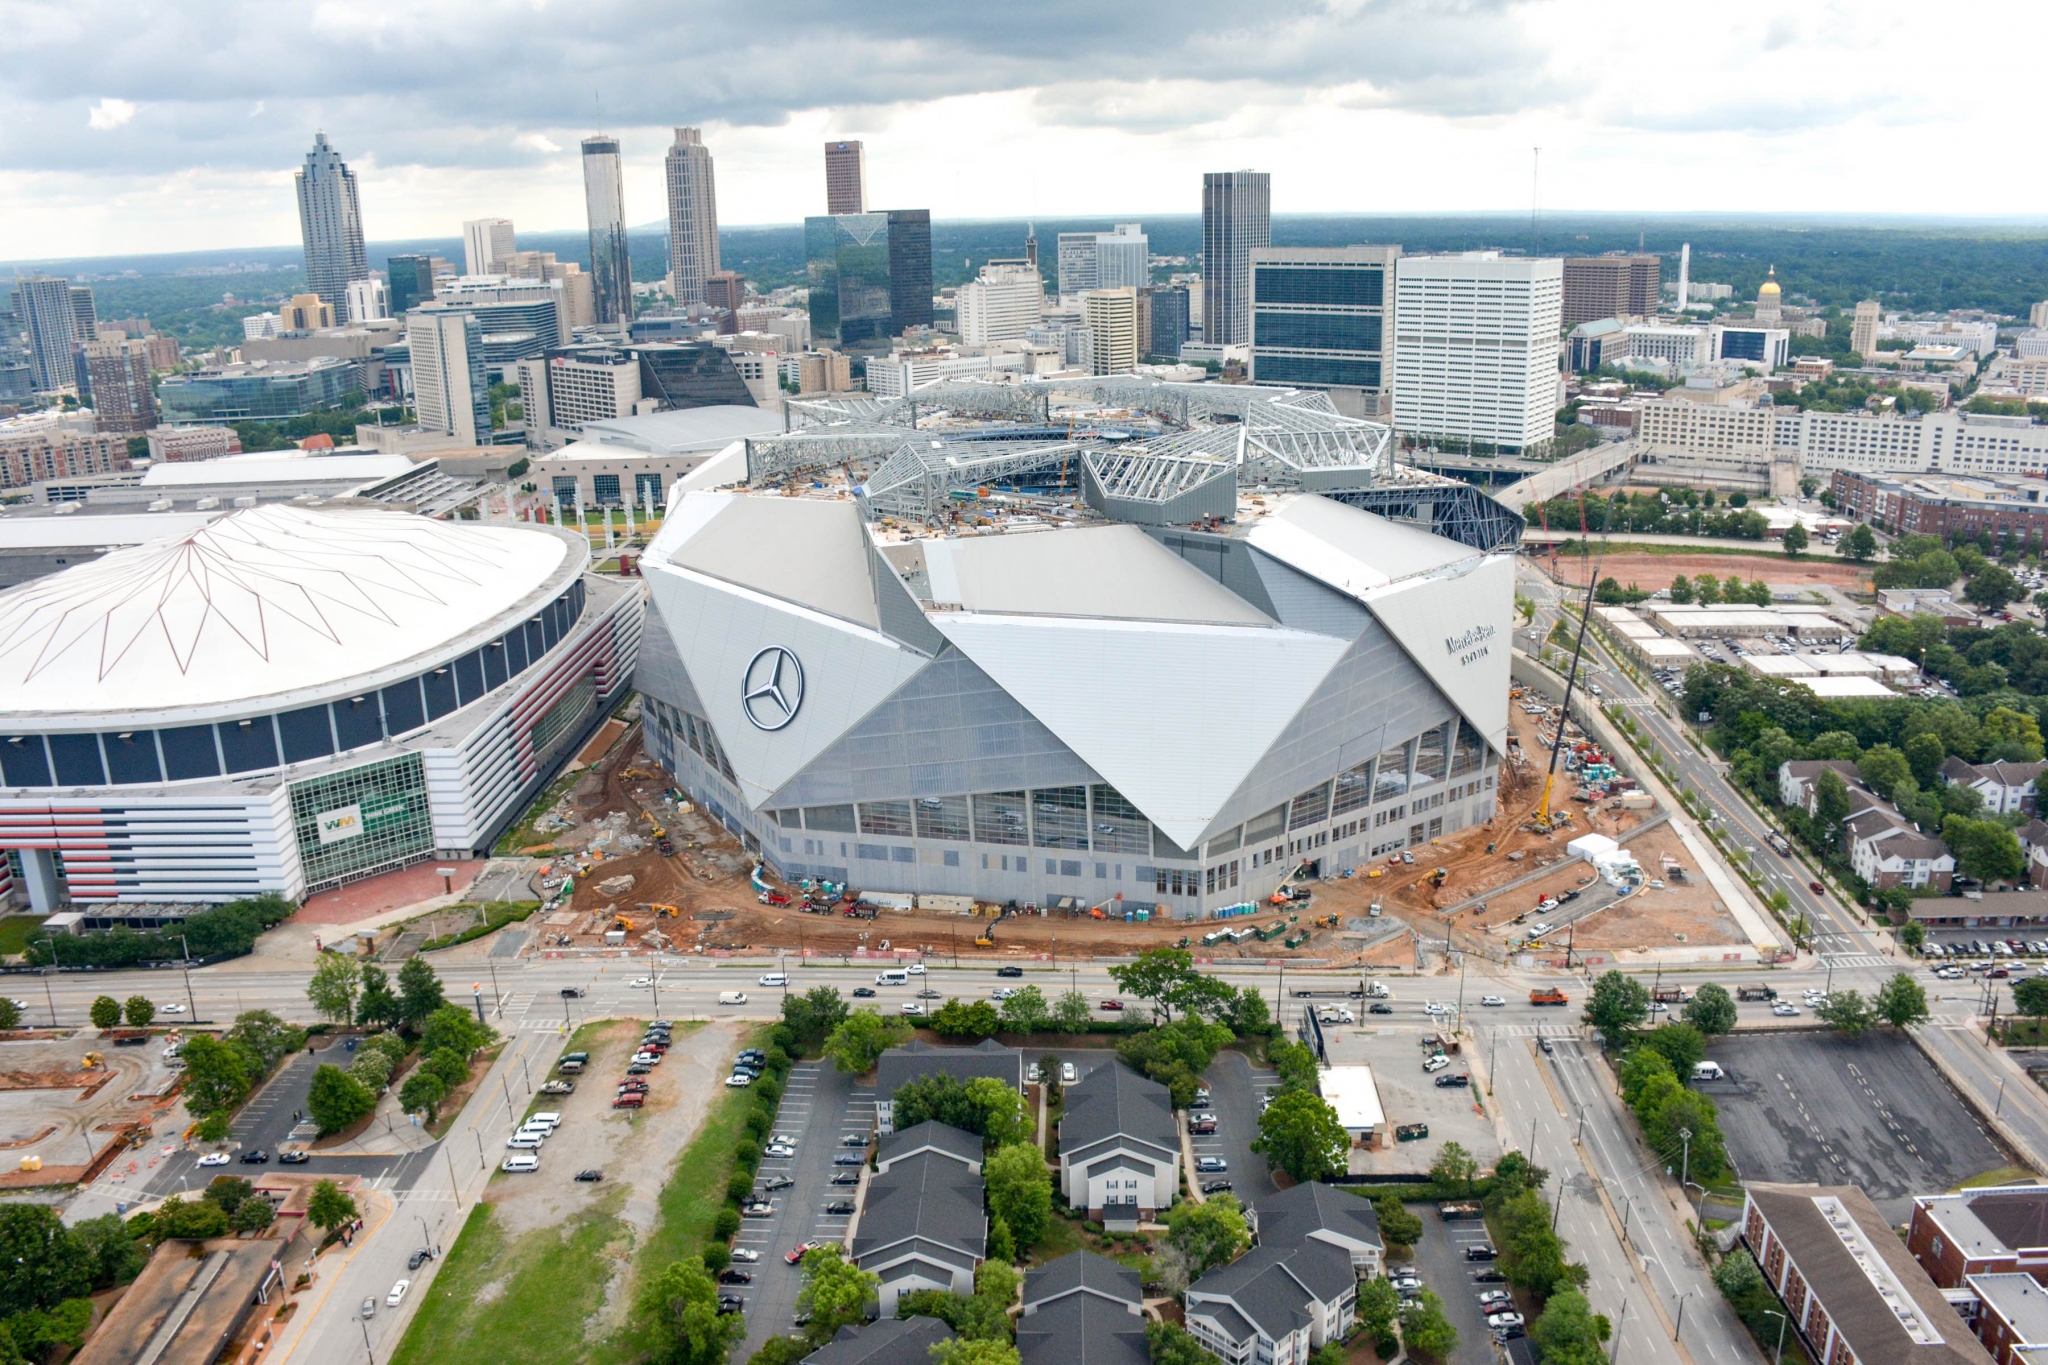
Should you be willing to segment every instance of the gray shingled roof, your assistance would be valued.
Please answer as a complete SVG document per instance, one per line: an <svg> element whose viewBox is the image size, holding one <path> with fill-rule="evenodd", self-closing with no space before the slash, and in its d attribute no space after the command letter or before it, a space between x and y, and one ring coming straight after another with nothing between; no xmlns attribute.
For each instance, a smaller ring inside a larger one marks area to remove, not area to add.
<svg viewBox="0 0 2048 1365"><path fill-rule="evenodd" d="M955 1334L942 1320L927 1317L879 1321L863 1327L843 1326L832 1340L803 1359L803 1365L930 1365L930 1347L939 1342L952 1339Z"/></svg>
<svg viewBox="0 0 2048 1365"><path fill-rule="evenodd" d="M888 1100L904 1085L926 1074L943 1074L965 1081L984 1076L996 1078L1021 1091L1023 1084L1024 1066L1020 1049L1002 1047L989 1039L971 1048L939 1047L920 1041L885 1051L879 1060L877 1074L877 1097Z"/></svg>
<svg viewBox="0 0 2048 1365"><path fill-rule="evenodd" d="M1022 1304L1027 1315L1063 1296L1079 1292L1105 1296L1133 1305L1142 1305L1142 1279L1137 1271L1101 1255L1086 1250L1069 1253L1028 1271L1024 1281Z"/></svg>
<svg viewBox="0 0 2048 1365"><path fill-rule="evenodd" d="M856 1259L874 1251L913 1238L958 1249L979 1259L984 1253L986 1232L982 1178L949 1157L925 1154L905 1158L870 1179L851 1252Z"/></svg>
<svg viewBox="0 0 2048 1365"><path fill-rule="evenodd" d="M1365 1199L1321 1183L1309 1182L1290 1187L1256 1203L1255 1212L1260 1241L1267 1246L1284 1247L1299 1243L1319 1229L1384 1249L1384 1242L1373 1205Z"/></svg>
<svg viewBox="0 0 2048 1365"><path fill-rule="evenodd" d="M1356 1282L1347 1254L1326 1243L1313 1242L1290 1248L1256 1247L1231 1264L1213 1269L1189 1288L1190 1312L1199 1311L1192 1302L1192 1295L1219 1295L1227 1297L1270 1338L1277 1339L1311 1322L1308 1306L1311 1296L1330 1303Z"/></svg>
<svg viewBox="0 0 2048 1365"><path fill-rule="evenodd" d="M1018 1321L1015 1338L1022 1365L1149 1365L1145 1319L1119 1305L1091 1295L1079 1294L1064 1298Z"/></svg>
<svg viewBox="0 0 2048 1365"><path fill-rule="evenodd" d="M884 1168L921 1150L933 1150L979 1168L983 1158L983 1143L979 1135L933 1120L882 1137L878 1145L877 1168Z"/></svg>
<svg viewBox="0 0 2048 1365"><path fill-rule="evenodd" d="M1061 1151L1078 1152L1104 1139L1121 1136L1177 1152L1180 1146L1169 1090L1164 1086L1140 1075L1118 1062L1098 1067L1065 1091L1065 1112L1059 1127Z"/></svg>

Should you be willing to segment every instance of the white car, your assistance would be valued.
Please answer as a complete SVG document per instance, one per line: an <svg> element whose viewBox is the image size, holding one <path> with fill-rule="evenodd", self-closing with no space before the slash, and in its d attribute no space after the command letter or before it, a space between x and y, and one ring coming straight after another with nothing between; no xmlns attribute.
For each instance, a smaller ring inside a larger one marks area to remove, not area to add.
<svg viewBox="0 0 2048 1365"><path fill-rule="evenodd" d="M1772 1006L1772 1015L1779 1017L1798 1017L1801 1012L1798 1007L1784 1001L1779 1001Z"/></svg>
<svg viewBox="0 0 2048 1365"><path fill-rule="evenodd" d="M199 1158L197 1165L201 1167L213 1167L226 1166L230 1164L230 1157L225 1153L216 1152L207 1154Z"/></svg>
<svg viewBox="0 0 2048 1365"><path fill-rule="evenodd" d="M1554 926L1545 922L1539 922L1529 926L1528 937L1541 937L1551 932Z"/></svg>
<svg viewBox="0 0 2048 1365"><path fill-rule="evenodd" d="M185 1013L187 1009L186 1005L178 1003L169 1003L158 1006L158 1012L163 1014L172 1015Z"/></svg>
<svg viewBox="0 0 2048 1365"><path fill-rule="evenodd" d="M1425 1013L1432 1016L1445 1016L1454 1012L1452 1006L1446 1003L1432 1001L1425 1004Z"/></svg>
<svg viewBox="0 0 2048 1365"><path fill-rule="evenodd" d="M924 1005L916 1001L905 1001L900 1009L905 1016L923 1016L926 1012Z"/></svg>
<svg viewBox="0 0 2048 1365"><path fill-rule="evenodd" d="M1525 1321L1524 1316L1517 1312L1508 1311L1488 1315L1486 1319L1487 1326L1491 1329L1495 1329L1524 1326Z"/></svg>
<svg viewBox="0 0 2048 1365"><path fill-rule="evenodd" d="M1423 1068L1426 1074L1432 1074L1449 1066L1450 1062L1447 1056L1438 1052L1425 1061Z"/></svg>
<svg viewBox="0 0 2048 1365"><path fill-rule="evenodd" d="M793 1136L785 1134L774 1134L768 1140L771 1145L776 1145L794 1147L798 1140Z"/></svg>
<svg viewBox="0 0 2048 1365"><path fill-rule="evenodd" d="M632 1056L631 1065L658 1065L662 1059L662 1054L647 1052L637 1052Z"/></svg>
<svg viewBox="0 0 2048 1365"><path fill-rule="evenodd" d="M1013 988L997 987L991 991L991 999L999 1001L1006 1001L1014 997L1017 993Z"/></svg>
<svg viewBox="0 0 2048 1365"><path fill-rule="evenodd" d="M1503 1007L1506 1002L1502 997L1490 994L1482 996L1480 1003L1483 1007Z"/></svg>
<svg viewBox="0 0 2048 1365"><path fill-rule="evenodd" d="M904 969L909 976L922 976L926 974L926 969L924 965L920 963L912 963Z"/></svg>
<svg viewBox="0 0 2048 1365"><path fill-rule="evenodd" d="M1063 1085L1072 1085L1078 1081L1078 1073L1074 1063L1064 1061L1061 1065L1061 1080Z"/></svg>
<svg viewBox="0 0 2048 1365"><path fill-rule="evenodd" d="M791 1146L780 1144L772 1144L764 1150L764 1156L772 1158L793 1158L796 1154L796 1149Z"/></svg>
<svg viewBox="0 0 2048 1365"><path fill-rule="evenodd" d="M728 1088L744 1088L751 1085L752 1077L743 1073L736 1073L728 1078L725 1084Z"/></svg>
<svg viewBox="0 0 2048 1365"><path fill-rule="evenodd" d="M739 1247L731 1249L730 1258L735 1263L751 1264L759 1262L760 1258L759 1252L750 1248Z"/></svg>
<svg viewBox="0 0 2048 1365"><path fill-rule="evenodd" d="M409 1288L409 1280L401 1279L394 1284L386 1299L386 1307L396 1307L401 1303Z"/></svg>
<svg viewBox="0 0 2048 1365"><path fill-rule="evenodd" d="M629 988L638 989L647 989L652 987L653 983L653 978L649 977L640 977L629 982Z"/></svg>

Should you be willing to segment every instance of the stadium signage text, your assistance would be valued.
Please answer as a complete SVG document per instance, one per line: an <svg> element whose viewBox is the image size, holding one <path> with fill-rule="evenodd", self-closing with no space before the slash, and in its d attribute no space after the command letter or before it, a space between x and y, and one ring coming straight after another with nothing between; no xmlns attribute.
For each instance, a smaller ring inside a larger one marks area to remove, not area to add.
<svg viewBox="0 0 2048 1365"><path fill-rule="evenodd" d="M1457 657L1461 666L1466 666L1491 654L1489 642L1497 633L1495 626L1483 624L1474 627L1458 635L1447 637L1445 641L1447 653Z"/></svg>

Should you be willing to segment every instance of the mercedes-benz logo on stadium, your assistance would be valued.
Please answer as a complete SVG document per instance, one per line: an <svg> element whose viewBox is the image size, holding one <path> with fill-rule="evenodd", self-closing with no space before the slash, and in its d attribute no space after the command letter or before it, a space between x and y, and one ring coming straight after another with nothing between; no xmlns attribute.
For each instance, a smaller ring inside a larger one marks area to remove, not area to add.
<svg viewBox="0 0 2048 1365"><path fill-rule="evenodd" d="M742 704L748 719L756 728L772 732L784 728L794 720L804 698L804 678L801 664L792 651L783 646L770 646L759 651L750 662L742 680Z"/></svg>

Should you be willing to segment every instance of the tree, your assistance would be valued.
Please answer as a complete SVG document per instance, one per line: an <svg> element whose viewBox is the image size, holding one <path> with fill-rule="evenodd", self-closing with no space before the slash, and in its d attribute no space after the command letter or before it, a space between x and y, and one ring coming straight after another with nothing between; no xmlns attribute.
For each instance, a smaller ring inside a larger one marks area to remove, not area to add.
<svg viewBox="0 0 2048 1365"><path fill-rule="evenodd" d="M1025 1251L1036 1245L1044 1234L1052 1213L1052 1176L1041 1149L1028 1142L1000 1146L983 1164L989 1211L1007 1224L1017 1250Z"/></svg>
<svg viewBox="0 0 2048 1365"><path fill-rule="evenodd" d="M355 1007L357 1019L365 1025L387 1027L396 1025L401 1017L398 996L392 991L388 976L381 967L373 963L363 964L360 970L360 985Z"/></svg>
<svg viewBox="0 0 2048 1365"><path fill-rule="evenodd" d="M744 1320L741 1314L722 1315L718 1312L716 1284L699 1261L678 1260L652 1277L642 1289L635 1304L636 1324L649 1359L662 1365L724 1365L731 1346L744 1335Z"/></svg>
<svg viewBox="0 0 2048 1365"><path fill-rule="evenodd" d="M1999 705L1986 712L1981 722L1985 760L2002 759L2015 762L2038 762L2043 757L2043 734L2034 714Z"/></svg>
<svg viewBox="0 0 2048 1365"><path fill-rule="evenodd" d="M1987 611L1998 611L2024 595L2017 580L2010 572L1995 564L1986 564L1967 580L1964 593L1965 599Z"/></svg>
<svg viewBox="0 0 2048 1365"><path fill-rule="evenodd" d="M1896 1030L1927 1021L1929 1016L1925 992L1921 984L1908 973L1900 971L1878 989L1873 1001L1874 1014Z"/></svg>
<svg viewBox="0 0 2048 1365"><path fill-rule="evenodd" d="M429 1056L446 1048L466 1058L485 1047L496 1038L494 1031L478 1021L472 1011L459 1006L444 1005L427 1016L420 1028L420 1046Z"/></svg>
<svg viewBox="0 0 2048 1365"><path fill-rule="evenodd" d="M401 1023L415 1030L419 1029L431 1015L447 1003L441 982L423 957L413 956L402 965L398 974L398 1010Z"/></svg>
<svg viewBox="0 0 2048 1365"><path fill-rule="evenodd" d="M445 1094L453 1091L468 1079L469 1063L465 1057L451 1048L444 1047L430 1053L422 1064L421 1069L433 1075L442 1082Z"/></svg>
<svg viewBox="0 0 2048 1365"><path fill-rule="evenodd" d="M195 1199L169 1199L159 1206L152 1219L151 1235L154 1240L185 1239L201 1240L225 1235L230 1229L229 1216L219 1204L203 1198Z"/></svg>
<svg viewBox="0 0 2048 1365"><path fill-rule="evenodd" d="M1018 1254L1016 1241L1007 1223L1001 1216L991 1217L987 1242L987 1261L1008 1263L1015 1260Z"/></svg>
<svg viewBox="0 0 2048 1365"><path fill-rule="evenodd" d="M1182 1326L1163 1322L1149 1322L1146 1327L1149 1365L1220 1365L1219 1358L1200 1345Z"/></svg>
<svg viewBox="0 0 2048 1365"><path fill-rule="evenodd" d="M2033 1017L2048 1017L2048 977L2031 976L2012 983L2012 993L2014 1005L2018 1012Z"/></svg>
<svg viewBox="0 0 2048 1365"><path fill-rule="evenodd" d="M2025 860L2013 831L1994 819L1980 820L1961 815L1950 815L1943 822L1940 835L1955 855L1958 869L1985 881L2016 880L2025 869Z"/></svg>
<svg viewBox="0 0 2048 1365"><path fill-rule="evenodd" d="M1662 1026L1643 1035L1641 1041L1665 1057L1675 1074L1682 1077L1691 1075L1694 1067L1706 1056L1706 1041L1695 1027L1681 1022Z"/></svg>
<svg viewBox="0 0 2048 1365"><path fill-rule="evenodd" d="M1919 733L1905 740L1903 750L1916 784L1924 789L1934 787L1941 767L1947 756L1941 737L1933 733Z"/></svg>
<svg viewBox="0 0 2048 1365"><path fill-rule="evenodd" d="M1611 1325L1605 1317L1593 1313L1585 1296L1576 1290L1566 1290L1551 1297L1529 1329L1529 1336L1547 1365L1604 1365L1605 1354L1601 1344L1611 1333Z"/></svg>
<svg viewBox="0 0 2048 1365"><path fill-rule="evenodd" d="M833 1059L838 1070L844 1073L862 1074L875 1068L883 1052L907 1042L913 1033L907 1022L894 1018L885 1018L873 1007L864 1007L853 1010L827 1037L823 1046L823 1054Z"/></svg>
<svg viewBox="0 0 2048 1365"><path fill-rule="evenodd" d="M1713 574L1702 574L1697 577L1694 584L1694 595L1700 605L1715 605L1721 600L1720 583Z"/></svg>
<svg viewBox="0 0 2048 1365"><path fill-rule="evenodd" d="M1674 577L1668 589L1671 602L1677 605L1690 604L1694 595L1693 585L1686 575L1680 574Z"/></svg>
<svg viewBox="0 0 2048 1365"><path fill-rule="evenodd" d="M154 1018L156 1011L154 1003L144 996L139 994L131 996L124 1002L123 1013L127 1024L133 1028L146 1028Z"/></svg>
<svg viewBox="0 0 2048 1365"><path fill-rule="evenodd" d="M1898 928L1896 936L1899 944L1909 951L1919 951L1925 942L1925 928L1920 922L1909 920Z"/></svg>
<svg viewBox="0 0 2048 1365"><path fill-rule="evenodd" d="M1814 818L1830 843L1839 836L1840 826L1850 813L1848 787L1839 773L1832 769L1823 769L1816 777L1814 783Z"/></svg>
<svg viewBox="0 0 2048 1365"><path fill-rule="evenodd" d="M1234 1001L1236 990L1220 979L1197 973L1190 951L1163 947L1145 950L1130 964L1110 968L1110 974L1120 991L1151 1002L1156 1013L1170 1023L1176 1009L1213 1018L1227 1011Z"/></svg>
<svg viewBox="0 0 2048 1365"><path fill-rule="evenodd" d="M828 1342L840 1327L862 1322L866 1304L878 1294L880 1278L845 1258L843 1247L831 1243L808 1250L802 1261L803 1286L795 1302L798 1310L812 1315L807 1334L817 1343Z"/></svg>
<svg viewBox="0 0 2048 1365"><path fill-rule="evenodd" d="M1239 990L1224 1022L1241 1038L1269 1034L1272 1030L1272 1014L1264 996L1256 987L1247 986Z"/></svg>
<svg viewBox="0 0 2048 1365"><path fill-rule="evenodd" d="M1478 1170L1477 1160L1457 1141L1449 1141L1439 1150L1430 1167L1430 1181L1439 1189L1448 1191L1462 1187L1465 1193L1469 1193Z"/></svg>
<svg viewBox="0 0 2048 1365"><path fill-rule="evenodd" d="M989 1076L963 1081L940 1072L920 1076L898 1089L893 1102L893 1123L898 1131L929 1121L937 1121L981 1135L991 1150L1024 1141L1028 1132L1024 1119L1022 1097L1007 1085Z"/></svg>
<svg viewBox="0 0 2048 1365"><path fill-rule="evenodd" d="M1788 557L1797 558L1807 549L1810 543L1810 537L1802 524L1794 523L1785 530L1782 540L1783 551Z"/></svg>
<svg viewBox="0 0 2048 1365"><path fill-rule="evenodd" d="M1398 1293L1390 1281L1376 1277L1359 1283L1356 1305L1357 1322L1364 1333L1374 1341L1375 1347L1382 1359L1391 1358L1398 1343L1395 1327L1401 1310Z"/></svg>
<svg viewBox="0 0 2048 1365"><path fill-rule="evenodd" d="M113 996L101 995L94 999L89 1008L89 1017L94 1027L103 1030L113 1029L120 1024L122 1013L120 1004Z"/></svg>
<svg viewBox="0 0 2048 1365"><path fill-rule="evenodd" d="M274 1220L275 1210L266 1198L251 1198L244 1201L237 1209L231 1220L234 1230L242 1232L260 1232L268 1228Z"/></svg>
<svg viewBox="0 0 2048 1365"><path fill-rule="evenodd" d="M375 1106L375 1095L360 1080L335 1066L323 1064L316 1068L309 1088L307 1106L308 1112L324 1134L343 1130L370 1114Z"/></svg>
<svg viewBox="0 0 2048 1365"><path fill-rule="evenodd" d="M1840 1033L1851 1038L1859 1036L1876 1021L1870 1006L1858 991L1847 987L1833 992L1826 1004L1816 1009L1816 1016Z"/></svg>
<svg viewBox="0 0 2048 1365"><path fill-rule="evenodd" d="M305 1045L306 1037L304 1030L287 1023L267 1010L252 1010L238 1015L234 1023L223 1036L223 1041L236 1049L243 1059L252 1083L268 1073L285 1055L295 1052ZM189 1065L191 1055L189 1042L185 1054Z"/></svg>
<svg viewBox="0 0 2048 1365"><path fill-rule="evenodd" d="M132 1280L140 1273L147 1259L147 1254L136 1234L119 1215L111 1213L77 1223L71 1230L93 1259L92 1283L93 1289L103 1289Z"/></svg>
<svg viewBox="0 0 2048 1365"><path fill-rule="evenodd" d="M1092 1018L1092 1007L1086 994L1073 990L1063 992L1054 1007L1054 1019L1063 1032L1076 1033L1086 1031Z"/></svg>
<svg viewBox="0 0 2048 1365"><path fill-rule="evenodd" d="M1441 1298L1426 1288L1403 1309L1403 1339L1412 1353L1439 1360L1447 1358L1456 1347L1459 1339L1457 1329L1445 1318Z"/></svg>
<svg viewBox="0 0 2048 1365"><path fill-rule="evenodd" d="M1713 1037L1728 1033L1734 1028L1737 1017L1736 1003L1724 987L1716 983L1706 983L1699 987L1692 1000L1685 1005L1682 1012L1683 1019L1704 1037Z"/></svg>
<svg viewBox="0 0 2048 1365"><path fill-rule="evenodd" d="M202 1197L218 1205L224 1213L232 1216L244 1201L254 1194L254 1186L248 1179L232 1176L220 1176L211 1181L202 1192Z"/></svg>
<svg viewBox="0 0 2048 1365"><path fill-rule="evenodd" d="M447 1087L439 1076L423 1066L414 1070L406 1079L400 1088L399 1101L407 1111L425 1113L430 1124L438 1118L438 1105L445 1098Z"/></svg>
<svg viewBox="0 0 2048 1365"><path fill-rule="evenodd" d="M1383 1239L1391 1246L1412 1247L1420 1241L1424 1231L1424 1224L1420 1218L1406 1209L1397 1196L1388 1192L1373 1199L1373 1203Z"/></svg>
<svg viewBox="0 0 2048 1365"><path fill-rule="evenodd" d="M785 996L783 1004L783 1017L798 1041L807 1045L819 1044L849 1016L849 1006L836 987L821 985L807 992Z"/></svg>
<svg viewBox="0 0 2048 1365"><path fill-rule="evenodd" d="M954 997L949 1000L931 1016L930 1025L940 1036L949 1038L986 1039L1001 1029L1001 1019L995 1006L990 1001L978 1000L968 1004Z"/></svg>
<svg viewBox="0 0 2048 1365"><path fill-rule="evenodd" d="M1241 1204L1231 1194L1219 1194L1203 1202L1181 1201L1165 1212L1161 1220L1168 1229L1168 1241L1184 1258L1191 1276L1197 1277L1214 1267L1232 1261L1250 1245L1250 1233Z"/></svg>
<svg viewBox="0 0 2048 1365"><path fill-rule="evenodd" d="M1858 773L1871 788L1886 799L1891 800L1898 789L1914 781L1912 764L1903 752L1889 745L1878 744L1865 751L1857 762Z"/></svg>
<svg viewBox="0 0 2048 1365"><path fill-rule="evenodd" d="M1034 985L1022 988L1002 1003L1000 1014L1003 1028L1012 1033L1034 1033L1042 1030L1051 1019L1051 1008L1040 988Z"/></svg>
<svg viewBox="0 0 2048 1365"><path fill-rule="evenodd" d="M307 984L306 994L315 1011L323 1017L345 1025L354 1022L357 999L362 981L362 969L357 959L345 953L327 949L320 954L320 960Z"/></svg>
<svg viewBox="0 0 2048 1365"><path fill-rule="evenodd" d="M1610 1049L1618 1048L1628 1033L1642 1024L1649 1016L1649 991L1641 982L1617 970L1609 970L1595 982L1584 1013L1586 1022L1601 1033Z"/></svg>
<svg viewBox="0 0 2048 1365"><path fill-rule="evenodd" d="M46 1310L34 1309L7 1319L0 1329L5 1334L0 1342L11 1342L18 1356L7 1357L10 1365L16 1360L29 1361L46 1359L56 1347L76 1347L82 1343L93 1318L94 1306L91 1299L71 1297Z"/></svg>
<svg viewBox="0 0 2048 1365"><path fill-rule="evenodd" d="M1875 536L1868 525L1860 523L1842 538L1839 549L1842 556L1856 562L1866 562L1875 557L1878 548Z"/></svg>
<svg viewBox="0 0 2048 1365"><path fill-rule="evenodd" d="M11 998L0 997L0 1029L13 1029L19 1027L21 1022L21 1010Z"/></svg>
<svg viewBox="0 0 2048 1365"><path fill-rule="evenodd" d="M31 1309L48 1308L67 1299L85 1295L92 1287L93 1259L87 1248L64 1226L56 1210L42 1205L11 1203L0 1205L0 1317Z"/></svg>
<svg viewBox="0 0 2048 1365"><path fill-rule="evenodd" d="M1278 1073L1282 1089L1314 1089L1317 1083L1318 1069L1315 1054L1304 1044L1279 1035L1268 1040L1267 1057Z"/></svg>
<svg viewBox="0 0 2048 1365"><path fill-rule="evenodd" d="M1350 1139L1335 1110L1323 1098L1307 1089L1279 1092L1258 1119L1259 1136L1250 1143L1251 1150L1264 1154L1270 1163L1287 1171L1297 1182L1316 1180L1343 1171Z"/></svg>
<svg viewBox="0 0 2048 1365"><path fill-rule="evenodd" d="M1675 1079L1675 1072L1665 1055L1654 1048L1639 1045L1631 1047L1623 1056L1617 1074L1624 1101L1632 1108L1636 1107L1644 1090L1659 1077Z"/></svg>
<svg viewBox="0 0 2048 1365"><path fill-rule="evenodd" d="M1671 1088L1648 1101L1647 1110L1642 1116L1646 1138L1669 1161L1685 1162L1684 1175L1703 1182L1719 1178L1728 1171L1724 1142L1718 1126L1716 1107L1710 1098L1670 1082L1663 1083Z"/></svg>
<svg viewBox="0 0 2048 1365"><path fill-rule="evenodd" d="M242 1051L225 1041L196 1033L185 1041L181 1055L185 1063L185 1097L188 1109L196 1115L226 1114L246 1095L251 1082L250 1069Z"/></svg>
<svg viewBox="0 0 2048 1365"><path fill-rule="evenodd" d="M1015 1345L1006 1340L979 1339L962 1336L935 1343L929 1352L934 1365L1020 1365L1020 1357Z"/></svg>

